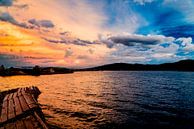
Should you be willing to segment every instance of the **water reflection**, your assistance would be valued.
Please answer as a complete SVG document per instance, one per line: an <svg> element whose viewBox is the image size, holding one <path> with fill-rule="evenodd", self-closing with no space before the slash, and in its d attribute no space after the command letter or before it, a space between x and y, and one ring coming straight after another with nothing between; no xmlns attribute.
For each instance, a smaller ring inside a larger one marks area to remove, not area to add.
<svg viewBox="0 0 194 129"><path fill-rule="evenodd" d="M147 127L152 128L183 128L187 127L192 128L192 120L194 117L194 79L193 77L194 73L174 72L77 72L77 73L61 75L52 75L36 77L30 76L20 76L0 78L0 82L1 90L9 88L34 85L39 87L42 92L39 98L39 102L41 103L46 118L50 124L63 128L129 128L127 127L136 128L143 128Z"/></svg>

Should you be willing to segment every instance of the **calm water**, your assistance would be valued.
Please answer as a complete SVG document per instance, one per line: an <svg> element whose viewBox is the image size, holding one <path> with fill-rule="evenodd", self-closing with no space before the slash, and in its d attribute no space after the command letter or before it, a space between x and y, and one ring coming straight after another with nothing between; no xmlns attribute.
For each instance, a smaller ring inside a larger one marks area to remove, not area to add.
<svg viewBox="0 0 194 129"><path fill-rule="evenodd" d="M58 75L49 75L36 77L30 76L26 76L0 77L0 89L3 90L15 87L29 86L33 85L38 86L42 93L39 97L39 101L43 109L43 111L49 124L53 125L53 127L70 128L127 128L131 127L133 129L149 128L153 129L160 128L167 129L165 128L173 129L171 128L182 129L194 129L194 73L190 72L131 72L123 71L121 72L77 72L72 74Z"/></svg>

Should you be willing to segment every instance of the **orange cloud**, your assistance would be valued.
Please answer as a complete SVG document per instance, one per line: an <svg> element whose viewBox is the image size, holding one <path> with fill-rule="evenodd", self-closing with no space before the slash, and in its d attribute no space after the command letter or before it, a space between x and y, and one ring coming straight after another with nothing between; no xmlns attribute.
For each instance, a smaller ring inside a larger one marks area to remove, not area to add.
<svg viewBox="0 0 194 129"><path fill-rule="evenodd" d="M112 50L108 49L105 45L96 44L92 44L87 46L83 46L72 44L57 44L48 42L41 38L42 35L40 35L34 30L27 29L16 26L6 22L0 22L1 26L0 27L0 54L13 55L21 59L26 64L33 65L37 65L35 64L46 66L53 65L57 66L74 67L83 67L94 66L103 63L103 58ZM71 55L70 53L68 56L64 56L66 55L68 50L71 50Z"/></svg>
<svg viewBox="0 0 194 129"><path fill-rule="evenodd" d="M9 8L10 13L16 18L16 20L21 22L26 21L33 18L40 20L45 19L50 20L56 25L55 29L57 29L61 31L71 31L77 37L87 40L96 40L98 35L99 34L104 32L103 24L107 21L107 18L102 10L103 6L101 5L95 6L97 5L92 5L88 2L84 1L68 1L60 0L56 2L57 1L51 0L52 1L44 0L35 1L33 0L19 0L15 3L20 4L25 4L29 5L29 8L24 10L19 9L14 7Z"/></svg>

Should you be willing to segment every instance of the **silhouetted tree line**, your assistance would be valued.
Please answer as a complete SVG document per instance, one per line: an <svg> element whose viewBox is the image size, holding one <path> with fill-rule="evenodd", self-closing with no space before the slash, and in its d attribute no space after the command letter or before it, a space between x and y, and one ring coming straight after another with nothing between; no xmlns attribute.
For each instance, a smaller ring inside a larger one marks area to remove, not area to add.
<svg viewBox="0 0 194 129"><path fill-rule="evenodd" d="M5 68L4 65L1 65L0 70L0 76L5 76L20 75L32 75L37 76L47 74L57 74L72 73L73 71L69 69L65 68L51 67L45 67L41 68L41 67L37 65L32 68L16 68L12 67L8 68Z"/></svg>

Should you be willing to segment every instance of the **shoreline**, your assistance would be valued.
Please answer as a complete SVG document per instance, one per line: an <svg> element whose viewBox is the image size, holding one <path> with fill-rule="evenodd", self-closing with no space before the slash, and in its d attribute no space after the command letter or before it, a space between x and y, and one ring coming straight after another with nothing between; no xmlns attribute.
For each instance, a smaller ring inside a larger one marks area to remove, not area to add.
<svg viewBox="0 0 194 129"><path fill-rule="evenodd" d="M66 74L70 74L78 72L107 72L105 71L110 72L123 72L121 71L128 72L194 72L193 70L188 71L184 70L74 70L73 72L63 73L53 73L41 74L37 75L29 74L21 74L7 75L0 75L0 77L5 77L20 76L34 76L36 77L44 75L57 75Z"/></svg>
<svg viewBox="0 0 194 129"><path fill-rule="evenodd" d="M75 72L70 72L68 73L55 73L41 74L37 75L29 74L21 74L7 75L0 75L0 77L5 77L18 76L38 76L47 75L51 75L64 74L70 74Z"/></svg>
<svg viewBox="0 0 194 129"><path fill-rule="evenodd" d="M22 75L30 75L35 76L44 75L59 74L73 73L73 70L61 67L42 67L38 66L27 68L16 68L12 67L8 68L5 68L4 65L1 65L0 68L0 76L7 76Z"/></svg>

